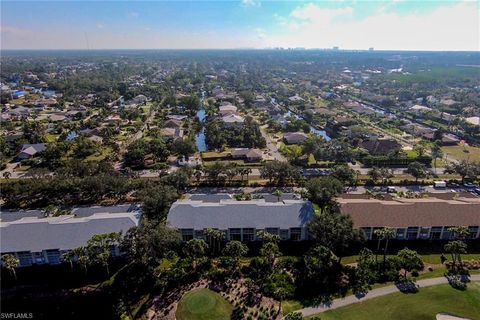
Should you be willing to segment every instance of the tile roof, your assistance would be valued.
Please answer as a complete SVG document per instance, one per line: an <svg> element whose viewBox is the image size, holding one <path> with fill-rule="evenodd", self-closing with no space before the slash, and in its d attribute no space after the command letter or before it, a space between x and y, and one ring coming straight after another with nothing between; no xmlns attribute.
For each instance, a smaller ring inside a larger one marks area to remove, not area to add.
<svg viewBox="0 0 480 320"><path fill-rule="evenodd" d="M373 199L350 199L340 198L336 200L340 203L342 212L350 215L356 227L381 227L385 226L394 227L425 226L423 227L436 226L480 226L480 198L465 198L461 197L455 200L451 199L428 198L420 199L381 200Z"/></svg>

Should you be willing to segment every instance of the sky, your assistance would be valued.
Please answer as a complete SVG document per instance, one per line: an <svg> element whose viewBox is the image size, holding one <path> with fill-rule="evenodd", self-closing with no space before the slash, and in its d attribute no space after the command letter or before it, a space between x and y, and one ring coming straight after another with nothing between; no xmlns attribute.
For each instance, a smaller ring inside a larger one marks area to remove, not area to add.
<svg viewBox="0 0 480 320"><path fill-rule="evenodd" d="M1 17L0 26L0 49L177 49L297 47L316 48L367 49L371 47L380 50L417 50L480 51L480 0L473 1L411 0L374 1L356 0L322 1L226 0L207 1L203 0L193 1L174 0L170 1L112 1L72 1L68 0L46 1L0 0Z"/></svg>

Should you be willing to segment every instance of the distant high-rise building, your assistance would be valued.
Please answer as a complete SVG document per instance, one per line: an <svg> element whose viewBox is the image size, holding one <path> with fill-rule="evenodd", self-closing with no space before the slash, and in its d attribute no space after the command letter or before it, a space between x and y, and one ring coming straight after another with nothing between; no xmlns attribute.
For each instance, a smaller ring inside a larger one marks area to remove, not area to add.
<svg viewBox="0 0 480 320"><path fill-rule="evenodd" d="M333 49L334 50L339 50L339 47L338 46L334 46Z"/></svg>
<svg viewBox="0 0 480 320"><path fill-rule="evenodd" d="M369 51L374 51L374 49L375 48L371 47L370 46Z"/></svg>

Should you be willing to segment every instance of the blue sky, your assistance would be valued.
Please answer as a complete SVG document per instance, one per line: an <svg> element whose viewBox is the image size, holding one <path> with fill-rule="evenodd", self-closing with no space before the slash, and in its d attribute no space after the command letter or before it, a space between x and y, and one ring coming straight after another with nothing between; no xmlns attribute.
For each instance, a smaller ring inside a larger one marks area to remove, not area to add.
<svg viewBox="0 0 480 320"><path fill-rule="evenodd" d="M426 50L479 50L480 8L479 1L416 1L406 0L384 1L273 1L251 0L229 1L23 1L1 1L1 49L61 49L168 48L232 48L245 47L260 48L281 46L289 47L325 48L335 46L351 49L365 49L371 47L379 49Z"/></svg>

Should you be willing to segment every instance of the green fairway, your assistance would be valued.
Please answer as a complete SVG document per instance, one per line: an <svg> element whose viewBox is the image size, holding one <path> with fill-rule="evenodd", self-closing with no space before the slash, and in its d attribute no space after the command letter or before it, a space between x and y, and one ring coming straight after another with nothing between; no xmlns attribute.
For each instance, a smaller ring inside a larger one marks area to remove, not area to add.
<svg viewBox="0 0 480 320"><path fill-rule="evenodd" d="M233 308L228 301L218 294L206 288L191 291L185 294L178 304L176 315L177 320L208 320L212 319L221 320L229 320Z"/></svg>
<svg viewBox="0 0 480 320"><path fill-rule="evenodd" d="M474 320L480 320L480 284L476 283L470 283L466 291L459 291L452 288L448 285L441 285L423 288L416 294L410 294L396 293L354 304L334 310L319 314L322 320L338 320L342 319L367 320L434 320L437 313L445 313Z"/></svg>

